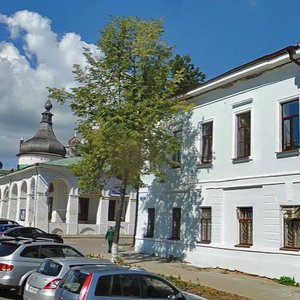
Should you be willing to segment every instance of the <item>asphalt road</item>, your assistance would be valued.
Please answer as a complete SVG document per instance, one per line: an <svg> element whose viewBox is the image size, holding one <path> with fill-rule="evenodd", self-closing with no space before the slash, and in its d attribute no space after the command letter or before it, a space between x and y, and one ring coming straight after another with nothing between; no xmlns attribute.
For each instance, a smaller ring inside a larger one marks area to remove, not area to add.
<svg viewBox="0 0 300 300"><path fill-rule="evenodd" d="M79 250L86 255L96 255L105 258L109 259L111 255L107 253L107 243L103 237L64 237L65 244L68 244ZM19 298L12 292L5 290L0 289L0 300L11 299L18 300ZM129 248L132 242L132 238L120 238L120 250L123 248Z"/></svg>

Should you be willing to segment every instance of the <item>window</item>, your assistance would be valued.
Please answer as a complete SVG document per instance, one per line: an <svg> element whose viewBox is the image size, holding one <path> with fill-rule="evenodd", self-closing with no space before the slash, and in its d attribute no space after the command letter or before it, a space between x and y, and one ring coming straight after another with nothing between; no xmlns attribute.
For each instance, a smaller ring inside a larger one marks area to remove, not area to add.
<svg viewBox="0 0 300 300"><path fill-rule="evenodd" d="M172 227L172 238L170 239L176 240L180 240L180 236L181 218L181 208L173 208L173 212Z"/></svg>
<svg viewBox="0 0 300 300"><path fill-rule="evenodd" d="M252 237L253 225L253 218L252 207L245 207L243 208L238 208L237 213L238 213L239 229L239 245L237 246L251 246L253 243Z"/></svg>
<svg viewBox="0 0 300 300"><path fill-rule="evenodd" d="M40 246L29 246L25 248L20 254L21 257L40 258L39 252L40 250Z"/></svg>
<svg viewBox="0 0 300 300"><path fill-rule="evenodd" d="M299 148L299 100L295 100L293 101L287 102L282 104L282 151L287 151Z"/></svg>
<svg viewBox="0 0 300 300"><path fill-rule="evenodd" d="M210 207L208 208L202 208L201 211L201 218L200 222L201 226L201 242L206 243L210 243L211 241L211 209Z"/></svg>
<svg viewBox="0 0 300 300"><path fill-rule="evenodd" d="M283 207L283 216L284 220L283 224L284 228L284 248L298 249L299 251L300 247L300 206L295 206L293 207Z"/></svg>
<svg viewBox="0 0 300 300"><path fill-rule="evenodd" d="M89 203L89 198L79 198L79 206L78 217L78 221L84 222L88 221L88 217Z"/></svg>
<svg viewBox="0 0 300 300"><path fill-rule="evenodd" d="M181 155L181 149L179 149L174 155L173 157L174 167L180 167L181 161L182 160ZM174 132L174 136L177 138L180 143L181 143L182 139L182 130L179 130Z"/></svg>
<svg viewBox="0 0 300 300"><path fill-rule="evenodd" d="M95 292L95 296L108 296L115 297L119 298L121 295L122 299L124 296L126 299L137 298L142 298L141 291L139 283L139 275L127 274L121 274L119 275L104 275L99 278L97 284Z"/></svg>
<svg viewBox="0 0 300 300"><path fill-rule="evenodd" d="M153 208L148 208L148 217L147 230L146 237L152 238L154 235L154 230L155 214L155 209Z"/></svg>
<svg viewBox="0 0 300 300"><path fill-rule="evenodd" d="M53 197L48 197L48 220L50 223L52 219L53 205Z"/></svg>
<svg viewBox="0 0 300 300"><path fill-rule="evenodd" d="M251 144L251 116L250 111L237 115L237 126L236 147L236 158L245 158L250 156Z"/></svg>
<svg viewBox="0 0 300 300"><path fill-rule="evenodd" d="M213 132L213 122L207 122L209 123L202 124L201 129L201 163L210 163L212 160L212 152Z"/></svg>
<svg viewBox="0 0 300 300"><path fill-rule="evenodd" d="M175 295L177 295L178 291L176 290L168 283L159 278L154 277L145 275L141 277L142 287L144 288L145 294L145 298L156 299L176 299Z"/></svg>

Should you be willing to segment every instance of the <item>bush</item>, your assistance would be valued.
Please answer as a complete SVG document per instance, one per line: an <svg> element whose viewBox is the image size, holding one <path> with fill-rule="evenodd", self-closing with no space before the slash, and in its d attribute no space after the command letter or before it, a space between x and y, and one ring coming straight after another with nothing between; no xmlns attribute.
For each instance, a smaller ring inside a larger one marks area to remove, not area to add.
<svg viewBox="0 0 300 300"><path fill-rule="evenodd" d="M293 278L286 276L281 276L278 280L277 279L278 283L289 286L299 286L299 285L295 280L293 276Z"/></svg>

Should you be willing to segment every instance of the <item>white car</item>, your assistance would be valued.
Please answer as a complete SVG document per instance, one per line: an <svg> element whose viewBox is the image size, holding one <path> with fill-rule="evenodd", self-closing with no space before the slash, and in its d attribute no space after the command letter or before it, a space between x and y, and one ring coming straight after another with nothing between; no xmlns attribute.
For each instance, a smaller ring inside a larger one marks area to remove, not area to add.
<svg viewBox="0 0 300 300"><path fill-rule="evenodd" d="M28 278L26 282L23 294L23 300L37 300L41 299L50 300L54 299L55 291L62 278L67 272L71 268L76 266L91 265L95 266L112 265L111 261L104 259L96 259L84 257L79 257L75 258L70 257L68 258L49 258L44 260L40 265Z"/></svg>

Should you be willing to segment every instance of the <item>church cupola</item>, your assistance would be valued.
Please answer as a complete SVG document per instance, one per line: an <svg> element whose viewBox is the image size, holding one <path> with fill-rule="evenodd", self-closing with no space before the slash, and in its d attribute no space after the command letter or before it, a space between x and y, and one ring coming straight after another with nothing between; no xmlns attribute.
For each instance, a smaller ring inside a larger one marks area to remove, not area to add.
<svg viewBox="0 0 300 300"><path fill-rule="evenodd" d="M64 158L66 154L66 150L62 143L57 140L53 131L52 124L52 117L53 115L50 110L52 109L52 104L49 99L45 104L45 110L42 114L42 121L40 122L40 126L36 134L30 139L26 141L22 140L20 143L19 156L19 166L28 165L40 162L44 162Z"/></svg>

